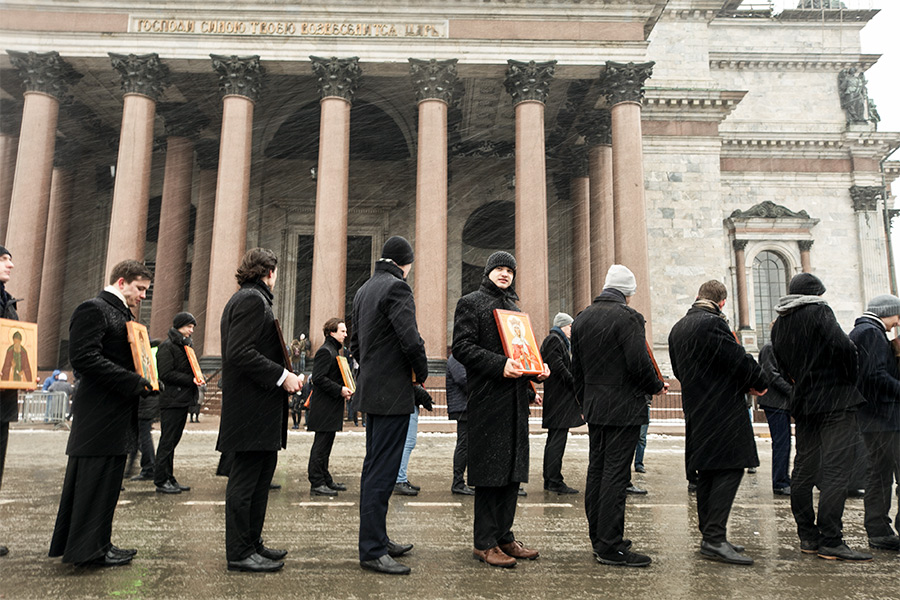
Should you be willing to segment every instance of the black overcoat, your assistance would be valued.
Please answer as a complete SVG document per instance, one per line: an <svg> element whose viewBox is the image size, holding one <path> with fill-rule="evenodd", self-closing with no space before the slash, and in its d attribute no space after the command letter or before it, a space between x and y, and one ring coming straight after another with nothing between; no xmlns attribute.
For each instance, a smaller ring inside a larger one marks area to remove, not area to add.
<svg viewBox="0 0 900 600"><path fill-rule="evenodd" d="M14 422L18 421L18 390L13 389L9 390L0 390L0 422ZM16 308L18 300L14 299L5 289L4 283L0 282L0 317L13 320L19 320Z"/></svg>
<svg viewBox="0 0 900 600"><path fill-rule="evenodd" d="M198 387L194 382L194 375L184 347L191 345L191 340L182 335L175 327L169 329L167 339L160 344L157 351L157 365L160 380L164 383L164 389L159 396L159 405L160 409L175 408L185 408L191 405L198 393Z"/></svg>
<svg viewBox="0 0 900 600"><path fill-rule="evenodd" d="M314 391L310 400L306 421L308 430L318 432L334 432L342 430L345 401L341 394L343 380L337 359L341 350L341 344L329 334L315 355L311 379Z"/></svg>
<svg viewBox="0 0 900 600"><path fill-rule="evenodd" d="M547 429L566 429L580 426L585 423L581 415L581 408L575 398L574 381L571 371L571 358L568 343L561 330L553 328L543 342L540 349L543 360L549 366L551 375L544 383L544 388L542 418L542 426Z"/></svg>
<svg viewBox="0 0 900 600"><path fill-rule="evenodd" d="M278 333L272 308L273 296L268 286L260 281L244 283L226 304L221 320L222 372L222 408L217 450L224 452L257 451L276 451L287 446L288 393L277 384L283 373L290 366L284 364L284 350Z"/></svg>
<svg viewBox="0 0 900 600"><path fill-rule="evenodd" d="M447 358L446 369L446 393L448 418L458 420L467 421L467 379L465 367L452 355Z"/></svg>
<svg viewBox="0 0 900 600"><path fill-rule="evenodd" d="M686 422L686 454L689 470L739 469L760 466L751 423L744 395L752 388L761 391L768 386L761 368L736 340L720 312L713 313L703 308L693 307L672 329L669 336L669 353L674 373L682 385L682 401Z"/></svg>
<svg viewBox="0 0 900 600"><path fill-rule="evenodd" d="M874 317L863 316L857 319L849 337L857 346L859 353L859 373L857 384L859 390L867 401L859 408L858 421L862 432L887 431L900 431L900 366L892 348L881 320Z"/></svg>
<svg viewBox="0 0 900 600"><path fill-rule="evenodd" d="M120 298L105 290L98 297L85 301L75 309L70 321L69 334L69 358L74 371L81 377L71 404L72 422L66 453L70 456L112 456L128 454L137 440L137 416L142 377L136 373L125 324L133 319L133 315Z"/></svg>
<svg viewBox="0 0 900 600"><path fill-rule="evenodd" d="M779 372L771 343L767 343L760 349L759 364L768 383L767 393L763 396L759 397L757 401L760 406L779 410L790 411L791 384Z"/></svg>
<svg viewBox="0 0 900 600"><path fill-rule="evenodd" d="M460 298L455 311L452 350L452 354L466 369L468 393L467 405L468 427L468 484L474 486L503 486L513 482L527 482L529 461L528 414L533 392L528 378L507 379L503 375L506 359L493 310L498 309L518 311L515 301L517 297L511 289L503 291L485 276L479 289Z"/></svg>
<svg viewBox="0 0 900 600"><path fill-rule="evenodd" d="M417 327L415 303L412 290L404 280L402 270L391 261L380 260L376 262L373 275L357 292L354 298L352 314L351 353L359 363L356 396L359 411L379 415L392 415L411 414L415 407L412 377L419 383L424 383L427 377L428 369L425 346Z"/></svg>

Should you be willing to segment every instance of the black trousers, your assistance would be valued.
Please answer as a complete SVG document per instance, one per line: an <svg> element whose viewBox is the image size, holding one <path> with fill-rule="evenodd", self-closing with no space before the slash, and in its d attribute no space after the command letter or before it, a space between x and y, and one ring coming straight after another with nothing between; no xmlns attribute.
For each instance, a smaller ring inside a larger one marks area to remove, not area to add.
<svg viewBox="0 0 900 600"><path fill-rule="evenodd" d="M791 432L791 423L789 411L763 407L766 417L772 441L772 481L773 489L780 489L791 485L790 472Z"/></svg>
<svg viewBox="0 0 900 600"><path fill-rule="evenodd" d="M861 432L857 431L854 441L853 446L850 450L852 458L849 481L848 482L848 490L857 490L866 488L869 459L869 455Z"/></svg>
<svg viewBox="0 0 900 600"><path fill-rule="evenodd" d="M161 486L171 479L174 479L173 470L174 451L182 436L187 419L188 407L165 408L160 410L160 421L161 433L156 455L154 470L154 481L157 486Z"/></svg>
<svg viewBox="0 0 900 600"><path fill-rule="evenodd" d="M239 561L253 554L262 544L261 535L265 519L270 486L277 463L277 451L258 451L254 452L235 452L226 489L226 503L225 507L226 525L226 553L228 561Z"/></svg>
<svg viewBox="0 0 900 600"><path fill-rule="evenodd" d="M467 466L468 446L468 437L467 420L456 420L456 429L457 433L456 444L453 456L453 478L452 487L462 487L465 483L464 474Z"/></svg>
<svg viewBox="0 0 900 600"><path fill-rule="evenodd" d="M479 486L475 487L474 512L474 545L476 549L484 550L515 541L515 536L511 529L513 524L517 506L518 490L520 486L520 482L512 482L504 486L495 487L485 486Z"/></svg>
<svg viewBox="0 0 900 600"><path fill-rule="evenodd" d="M589 463L585 491L585 509L588 521L590 537L593 549L601 555L619 550L623 540L626 497L626 488L630 479L630 469L640 432L640 425L626 426L620 427L589 424Z"/></svg>
<svg viewBox="0 0 900 600"><path fill-rule="evenodd" d="M410 420L409 414L395 415L379 415L369 414L367 418L366 435L366 454L363 465L360 484L359 561L374 560L387 553L388 535L386 529L386 517L392 492L397 479Z"/></svg>
<svg viewBox="0 0 900 600"><path fill-rule="evenodd" d="M743 476L744 469L704 470L698 471L697 492L697 505L699 528L705 542L718 544L726 541L726 530L728 518L738 489Z"/></svg>
<svg viewBox="0 0 900 600"><path fill-rule="evenodd" d="M2 483L5 460L8 445L9 431L9 422L0 422L0 487L2 487Z"/></svg>
<svg viewBox="0 0 900 600"><path fill-rule="evenodd" d="M324 485L330 485L334 483L332 476L328 468L330 456L335 438L335 432L320 432L315 432L314 441L310 453L308 464L308 478L312 487L318 487Z"/></svg>
<svg viewBox="0 0 900 600"><path fill-rule="evenodd" d="M900 531L900 501L894 521L894 527L892 531L890 515L892 500L892 487L895 478L900 471L900 431L863 432L863 437L869 453L868 478L864 500L865 512L865 526L868 537L890 536Z"/></svg>
<svg viewBox="0 0 900 600"><path fill-rule="evenodd" d="M543 459L543 480L545 489L555 489L561 487L564 483L561 471L562 463L567 441L568 433L568 428L554 428L548 429L547 438L545 445Z"/></svg>
<svg viewBox="0 0 900 600"><path fill-rule="evenodd" d="M137 456L139 450L141 454L140 464L142 475L153 477L155 465L155 456L152 435L152 419L138 419L138 448L132 450L128 457L128 462L126 470L128 474L130 474Z"/></svg>
<svg viewBox="0 0 900 600"><path fill-rule="evenodd" d="M792 476L791 506L801 540L815 542L825 546L836 546L842 543L842 518L850 478L851 456L847 450L854 445L858 430L855 411L839 411L799 417L795 414L796 434L796 454ZM819 486L818 516L813 506L813 485Z"/></svg>
<svg viewBox="0 0 900 600"><path fill-rule="evenodd" d="M50 557L62 556L65 563L85 563L103 556L110 548L113 517L119 496L126 460L126 455L112 456L84 457L70 456L68 460L56 522L49 551Z"/></svg>

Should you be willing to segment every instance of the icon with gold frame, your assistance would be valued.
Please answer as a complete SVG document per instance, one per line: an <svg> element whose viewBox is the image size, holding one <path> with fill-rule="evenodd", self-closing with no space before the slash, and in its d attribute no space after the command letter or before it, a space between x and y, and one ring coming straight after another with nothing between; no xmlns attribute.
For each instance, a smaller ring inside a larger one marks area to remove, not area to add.
<svg viewBox="0 0 900 600"><path fill-rule="evenodd" d="M37 340L37 324L9 319L0 319L0 351L2 351L2 368L0 368L0 389L20 389L31 390L36 388Z"/></svg>
<svg viewBox="0 0 900 600"><path fill-rule="evenodd" d="M135 371L144 378L151 382L151 386L153 390L159 391L159 381L154 358L151 348L149 335L146 327L135 321L128 321L126 325L129 343L135 365Z"/></svg>
<svg viewBox="0 0 900 600"><path fill-rule="evenodd" d="M518 362L526 375L540 375L543 371L543 362L538 345L535 338L528 313L498 309L494 309L494 315L500 334L506 356Z"/></svg>

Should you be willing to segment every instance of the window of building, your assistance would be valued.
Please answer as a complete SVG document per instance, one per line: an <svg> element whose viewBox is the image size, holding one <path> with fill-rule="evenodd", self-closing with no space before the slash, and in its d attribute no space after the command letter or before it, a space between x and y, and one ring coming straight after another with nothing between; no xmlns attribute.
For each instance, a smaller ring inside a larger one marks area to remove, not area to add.
<svg viewBox="0 0 900 600"><path fill-rule="evenodd" d="M753 270L756 328L758 336L758 343L760 347L770 341L770 324L777 316L774 309L780 298L787 294L788 276L788 269L785 259L776 252L765 250L754 257Z"/></svg>

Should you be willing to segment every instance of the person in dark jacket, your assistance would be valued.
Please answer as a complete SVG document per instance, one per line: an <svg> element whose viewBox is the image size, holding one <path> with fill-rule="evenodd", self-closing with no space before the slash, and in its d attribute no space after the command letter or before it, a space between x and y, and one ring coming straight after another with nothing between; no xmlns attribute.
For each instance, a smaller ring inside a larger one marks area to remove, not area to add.
<svg viewBox="0 0 900 600"><path fill-rule="evenodd" d="M139 400L138 409L138 433L137 444L131 448L125 470L125 477L129 477L131 481L154 481L156 459L152 431L153 423L160 420L159 398L158 393L146 396L142 396ZM139 452L140 454L140 470L137 475L131 476Z"/></svg>
<svg viewBox="0 0 900 600"><path fill-rule="evenodd" d="M68 460L57 517L49 552L50 557L63 556L63 562L79 565L113 566L129 563L137 551L120 549L111 543L112 523L124 472L126 457L137 436L138 400L154 393L150 382L136 373L127 332L127 322L135 320L132 311L138 308L151 283L151 272L143 263L127 259L113 267L107 287L98 296L79 305L71 317L69 332L69 360L81 379L72 404L72 424L66 451Z"/></svg>
<svg viewBox="0 0 900 600"><path fill-rule="evenodd" d="M154 472L154 480L157 492L175 494L190 490L190 486L180 484L174 476L174 451L181 438L187 419L188 410L198 394L201 381L196 379L185 348L191 347L191 337L197 321L190 312L182 312L175 315L172 328L168 331L167 339L160 344L157 353L157 364L160 380L165 386L159 398L161 434L157 450Z"/></svg>
<svg viewBox="0 0 900 600"><path fill-rule="evenodd" d="M682 401L686 424L686 453L690 458L688 469L697 471L697 507L699 526L702 536L700 551L703 556L734 564L751 565L754 560L740 552L744 549L728 542L726 534L727 520L745 468L758 466L759 462L751 423L747 417L746 393L764 394L768 384L759 365L740 345L728 326L722 311L727 297L727 290L721 282L712 279L701 286L696 300L685 316L674 325L669 336L669 353L674 374L682 384Z"/></svg>
<svg viewBox="0 0 900 600"><path fill-rule="evenodd" d="M226 493L226 552L229 570L261 572L274 571L283 567L281 560L288 551L266 548L261 536L265 518L269 491L276 465L279 450L286 447L288 411L287 397L301 388L299 380L293 372L272 310L273 290L277 277L277 258L270 249L254 248L245 253L236 274L240 288L226 304L221 319L222 376L222 408L217 451L233 453Z"/></svg>
<svg viewBox="0 0 900 600"><path fill-rule="evenodd" d="M412 549L412 544L395 543L389 539L386 529L386 515L399 470L411 414L415 410L417 393L426 393L422 387L429 373L424 343L418 331L413 293L406 281L414 258L412 247L407 240L394 235L386 241L371 278L363 284L354 297L351 342L351 352L360 364L355 397L358 401L358 409L367 414L366 433L366 454L363 465L360 486L359 560L362 568L389 574L409 574L410 568L393 560Z"/></svg>
<svg viewBox="0 0 900 600"><path fill-rule="evenodd" d="M631 543L623 540L625 513L626 488L630 479L630 467L638 440L641 425L647 422L647 403L649 396L665 393L669 386L658 378L647 348L644 317L628 305L637 288L634 274L624 265L612 265L608 270L603 291L575 320L572 327L572 372L576 397L589 428L589 462L585 493L585 507L594 556L598 562L608 565L642 567L651 564L650 557L630 550Z"/></svg>
<svg viewBox="0 0 900 600"><path fill-rule="evenodd" d="M447 360L446 385L446 392L448 412L448 418L456 421L456 431L457 435L455 448L453 456L453 478L451 488L452 494L467 495L474 495L475 491L465 483L464 475L468 458L468 444L467 387L466 368L451 354Z"/></svg>
<svg viewBox="0 0 900 600"><path fill-rule="evenodd" d="M758 399L758 404L764 409L772 441L772 480L774 495L791 496L790 466L791 438L790 398L793 386L779 372L771 342L760 348L759 362L769 386L766 394Z"/></svg>
<svg viewBox="0 0 900 600"><path fill-rule="evenodd" d="M796 426L796 453L791 480L791 507L797 526L802 552L833 560L868 561L873 555L852 550L843 542L842 517L849 483L851 466L846 449L852 446L858 434L856 411L865 400L857 389L858 361L855 345L840 327L831 309L822 297L826 287L816 276L802 272L791 279L787 295L774 307L778 315L772 329L772 345L779 371L788 380L793 382L790 410ZM813 505L813 485L820 489L817 515Z"/></svg>
<svg viewBox="0 0 900 600"><path fill-rule="evenodd" d="M18 421L18 390L11 389L9 390L0 390L0 486L2 486L2 481L9 435L9 423ZM11 254L5 247L0 246L0 318L18 320L16 308L17 301L7 292L5 286L9 282L14 265L12 261ZM8 548L0 544L0 556L8 555Z"/></svg>
<svg viewBox="0 0 900 600"><path fill-rule="evenodd" d="M900 365L886 333L900 324L900 298L889 294L872 297L865 313L857 319L849 337L856 344L859 354L859 373L856 386L867 401L859 409L858 420L869 456L865 500L865 524L869 545L875 548L896 551L900 550L900 505L898 507L892 530L890 517L893 482L900 472Z"/></svg>
<svg viewBox="0 0 900 600"><path fill-rule="evenodd" d="M329 458L331 453L336 432L342 430L345 402L351 397L351 390L344 384L338 360L347 334L346 324L341 319L331 318L322 326L326 339L315 355L311 379L315 392L310 400L306 423L308 430L315 432L308 463L308 477L311 487L311 495L336 496L338 492L348 489L345 484L335 482L328 468Z"/></svg>
<svg viewBox="0 0 900 600"><path fill-rule="evenodd" d="M548 430L543 459L543 484L545 490L561 494L577 494L578 490L565 485L561 470L569 429L584 424L580 407L575 398L574 383L571 372L571 347L570 338L573 318L565 313L558 313L553 320L553 327L543 342L540 349L541 355L550 368L551 376L545 381L542 408L542 427Z"/></svg>
<svg viewBox="0 0 900 600"><path fill-rule="evenodd" d="M499 250L488 257L479 289L460 298L455 311L453 334L452 353L466 369L468 392L468 484L475 487L474 524L474 557L492 566L509 568L516 566L516 558L533 560L539 556L539 551L527 548L516 539L512 529L520 483L528 482L529 457L528 426L529 402L535 397L529 376L525 378L521 364L505 355L494 313L495 309L518 311L513 283L517 266L514 256ZM550 374L546 364L539 380L545 380Z"/></svg>

